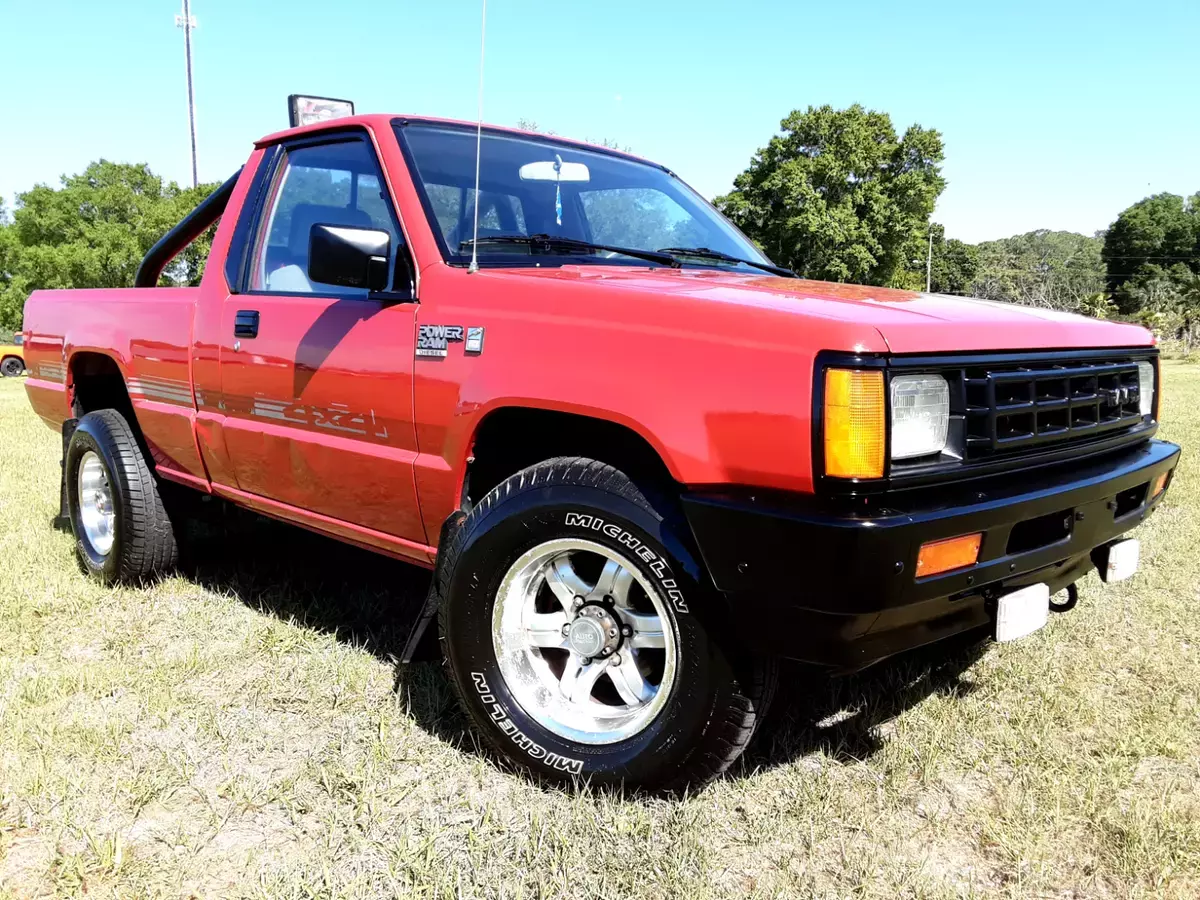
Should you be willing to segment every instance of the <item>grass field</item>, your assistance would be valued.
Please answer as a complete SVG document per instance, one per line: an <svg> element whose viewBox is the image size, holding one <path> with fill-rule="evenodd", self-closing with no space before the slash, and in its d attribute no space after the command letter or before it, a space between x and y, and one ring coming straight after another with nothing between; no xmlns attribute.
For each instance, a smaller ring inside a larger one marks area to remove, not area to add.
<svg viewBox="0 0 1200 900"><path fill-rule="evenodd" d="M426 574L286 527L242 516L199 535L183 573L146 590L105 589L82 579L71 557L71 540L49 527L57 503L58 437L32 417L19 380L0 380L0 897L729 897L1199 897L1200 887L1200 529L1200 366L1166 365L1165 435L1185 445L1184 461L1164 506L1142 530L1143 569L1132 581L1106 588L1089 575L1077 610L1024 641L946 660L909 659L833 684L794 683L785 713L731 776L686 799L555 792L507 771L475 744L433 663L397 670L401 614L424 596Z"/></svg>

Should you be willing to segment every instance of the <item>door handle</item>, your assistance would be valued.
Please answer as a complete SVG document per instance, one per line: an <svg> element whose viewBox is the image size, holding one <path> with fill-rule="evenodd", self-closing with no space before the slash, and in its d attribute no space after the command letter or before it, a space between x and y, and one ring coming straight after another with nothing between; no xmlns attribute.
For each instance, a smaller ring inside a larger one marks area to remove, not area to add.
<svg viewBox="0 0 1200 900"><path fill-rule="evenodd" d="M236 314L234 326L234 336L238 338L253 338L257 337L259 325L260 315L258 311L254 310L239 310Z"/></svg>

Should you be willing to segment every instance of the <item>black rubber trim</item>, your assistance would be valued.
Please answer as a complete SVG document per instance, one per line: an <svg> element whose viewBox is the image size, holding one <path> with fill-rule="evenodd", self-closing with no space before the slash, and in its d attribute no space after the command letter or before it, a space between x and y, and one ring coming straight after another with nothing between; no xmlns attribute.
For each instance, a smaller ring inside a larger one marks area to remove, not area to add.
<svg viewBox="0 0 1200 900"><path fill-rule="evenodd" d="M230 293L242 293L246 290L249 272L250 239L258 216L264 188L268 175L273 169L276 157L281 151L277 145L264 151L242 204L226 256L225 267L225 277Z"/></svg>
<svg viewBox="0 0 1200 900"><path fill-rule="evenodd" d="M72 528L67 486L66 471L66 459L71 440L79 422L79 418L70 418L63 421L61 428L62 452L60 460L60 506L58 514L52 521L53 527L62 532L71 533Z"/></svg>
<svg viewBox="0 0 1200 900"><path fill-rule="evenodd" d="M751 490L691 491L680 500L711 579L744 614L734 619L756 623L756 630L745 637L757 650L811 660L813 648L839 658L847 645L879 632L937 620L953 613L961 617L961 629L979 626L983 605L970 614L959 612L1024 582L1065 586L1064 571L1078 579L1092 567L1092 553L1137 525L1162 501L1162 493L1118 514L1117 494L1153 481L1178 465L1178 446L1157 440L1101 458L998 477L974 484L913 491L870 506L811 495L781 494ZM919 548L924 542L982 531L980 561L973 567L918 580L913 577ZM1073 517L1066 537L1016 553L1007 553L1012 529L1021 522L1059 512ZM902 633L885 648L889 654L908 647Z"/></svg>

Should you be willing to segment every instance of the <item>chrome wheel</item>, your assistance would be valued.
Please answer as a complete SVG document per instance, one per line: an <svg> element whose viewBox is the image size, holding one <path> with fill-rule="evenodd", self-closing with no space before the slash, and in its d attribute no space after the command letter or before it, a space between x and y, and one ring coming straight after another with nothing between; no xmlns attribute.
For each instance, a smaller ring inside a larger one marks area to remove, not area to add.
<svg viewBox="0 0 1200 900"><path fill-rule="evenodd" d="M79 519L86 538L97 554L106 557L113 547L115 535L115 515L112 490L107 473L99 456L94 451L88 451L82 457L78 471Z"/></svg>
<svg viewBox="0 0 1200 900"><path fill-rule="evenodd" d="M548 541L526 552L507 571L497 593L492 620L493 645L501 672L512 695L528 715L551 732L582 744L609 744L632 737L645 728L664 707L674 683L677 663L676 640L662 595L624 556L595 542L574 538Z"/></svg>

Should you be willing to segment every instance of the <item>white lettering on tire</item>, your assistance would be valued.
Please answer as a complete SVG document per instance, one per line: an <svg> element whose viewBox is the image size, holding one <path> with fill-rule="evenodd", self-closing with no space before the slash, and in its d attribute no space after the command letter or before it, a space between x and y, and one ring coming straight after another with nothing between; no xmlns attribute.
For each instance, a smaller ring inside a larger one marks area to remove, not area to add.
<svg viewBox="0 0 1200 900"><path fill-rule="evenodd" d="M577 775L581 773L584 761L567 758L547 750L523 733L512 721L507 712L491 692L483 673L471 671L471 677L477 692L488 711L491 718L508 738L531 758L544 763L554 769Z"/></svg>
<svg viewBox="0 0 1200 900"><path fill-rule="evenodd" d="M670 572L667 562L636 537L616 524L606 522L599 517L589 514L567 513L565 522L566 526L575 526L590 530L598 531L615 540L633 552L649 566L659 580L672 605L678 613L687 614L690 610L674 578L668 577Z"/></svg>

